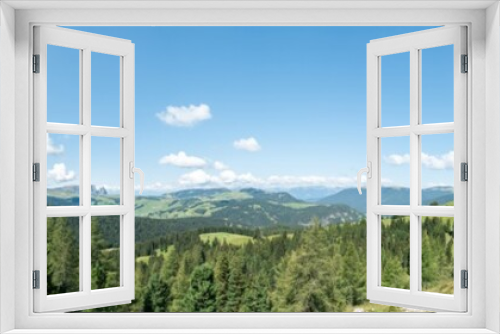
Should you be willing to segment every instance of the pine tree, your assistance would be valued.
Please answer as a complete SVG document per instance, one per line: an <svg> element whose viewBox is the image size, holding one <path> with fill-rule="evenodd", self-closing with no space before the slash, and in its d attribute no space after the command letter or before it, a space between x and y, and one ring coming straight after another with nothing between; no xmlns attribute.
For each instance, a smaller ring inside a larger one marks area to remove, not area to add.
<svg viewBox="0 0 500 334"><path fill-rule="evenodd" d="M216 310L219 312L225 312L227 308L228 295L229 273L229 263L227 255L225 251L222 251L217 259L215 270L216 298Z"/></svg>
<svg viewBox="0 0 500 334"><path fill-rule="evenodd" d="M454 268L454 242L453 238L448 241L448 242L446 246L446 262L447 264L446 269L446 273L445 275L447 279L449 279L453 280L454 274L453 270Z"/></svg>
<svg viewBox="0 0 500 334"><path fill-rule="evenodd" d="M343 258L342 282L344 286L347 303L351 305L360 305L366 298L366 263L363 256L359 256L352 240L348 240L346 253Z"/></svg>
<svg viewBox="0 0 500 334"><path fill-rule="evenodd" d="M148 273L147 272L147 265L142 262L136 261L135 270L135 298L130 305L123 310L123 312L145 312L143 306L145 290L146 289Z"/></svg>
<svg viewBox="0 0 500 334"><path fill-rule="evenodd" d="M168 282L173 282L175 278L175 276L179 268L179 261L178 254L174 246L173 246L167 250L167 253L163 262L161 269L161 279Z"/></svg>
<svg viewBox="0 0 500 334"><path fill-rule="evenodd" d="M209 264L202 264L194 269L190 277L190 285L184 299L185 299L184 304L187 312L216 312L216 296L214 276L214 272L212 268Z"/></svg>
<svg viewBox="0 0 500 334"><path fill-rule="evenodd" d="M268 295L269 284L265 281L263 272L256 277L248 287L243 298L243 304L242 302L241 312L271 312L271 304Z"/></svg>
<svg viewBox="0 0 500 334"><path fill-rule="evenodd" d="M276 282L276 290L272 293L273 311L282 312L334 312L342 310L345 297L341 295L341 291L336 291L336 281L339 277L336 266L341 254L331 257L327 235L317 219L304 234L300 248L284 258L278 268L278 276Z"/></svg>
<svg viewBox="0 0 500 334"><path fill-rule="evenodd" d="M421 267L422 275L422 285L425 289L437 280L439 272L439 264L433 247L429 236L427 232L423 230L422 237L422 263Z"/></svg>
<svg viewBox="0 0 500 334"><path fill-rule="evenodd" d="M254 240L258 240L262 239L262 234L260 228L258 228L254 230L252 237Z"/></svg>
<svg viewBox="0 0 500 334"><path fill-rule="evenodd" d="M190 252L191 262L189 263L190 265L188 268L190 272L197 266L202 264L205 263L206 258L205 253L203 248L203 244L197 243L192 248Z"/></svg>
<svg viewBox="0 0 500 334"><path fill-rule="evenodd" d="M227 291L227 301L226 312L238 312L240 308L242 302L242 298L245 291L246 285L246 279L244 271L244 263L242 255L237 253L233 257L230 263L230 268Z"/></svg>
<svg viewBox="0 0 500 334"><path fill-rule="evenodd" d="M142 288L141 301L141 312L153 312L154 309L153 304L152 297L152 293L151 289L147 286L146 286Z"/></svg>
<svg viewBox="0 0 500 334"><path fill-rule="evenodd" d="M401 261L396 256L392 255L384 255L382 263L382 286L387 287L397 288L404 289L409 289L409 276L405 270L401 265Z"/></svg>
<svg viewBox="0 0 500 334"><path fill-rule="evenodd" d="M77 232L79 228L79 219L60 217L58 218L47 218L47 289L48 294L54 294L70 292L74 292L79 290L79 248L75 237L69 225L73 224L73 227Z"/></svg>
<svg viewBox="0 0 500 334"><path fill-rule="evenodd" d="M166 282L162 281L157 273L153 273L149 280L144 292L142 301L143 307L143 312L166 312L167 308L170 303L170 293L169 288Z"/></svg>
<svg viewBox="0 0 500 334"><path fill-rule="evenodd" d="M170 309L171 312L187 312L184 296L189 288L189 274L188 270L189 264L189 260L185 253L180 262L180 265L176 275L172 287L172 292L173 300L172 305Z"/></svg>
<svg viewBox="0 0 500 334"><path fill-rule="evenodd" d="M106 288L107 265L105 257L103 254L103 250L107 247L99 225L99 221L97 217L93 217L91 223L91 260L92 282L92 290Z"/></svg>

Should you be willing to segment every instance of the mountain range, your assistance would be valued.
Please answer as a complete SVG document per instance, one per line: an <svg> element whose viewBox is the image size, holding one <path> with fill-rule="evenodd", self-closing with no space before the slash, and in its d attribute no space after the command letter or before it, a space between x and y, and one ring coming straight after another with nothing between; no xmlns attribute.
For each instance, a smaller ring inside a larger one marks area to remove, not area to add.
<svg viewBox="0 0 500 334"><path fill-rule="evenodd" d="M325 204L336 204L341 203L349 206L360 212L366 213L366 189L362 188L362 195L359 194L357 188L346 188L335 194L326 197L318 201L318 203ZM453 201L454 197L453 187L434 187L422 189L422 205L428 205L435 202L441 205ZM383 187L381 193L382 205L409 205L410 199L410 195L409 188L400 187Z"/></svg>
<svg viewBox="0 0 500 334"><path fill-rule="evenodd" d="M337 189L331 189L328 196L313 201L312 198L321 193L328 193L326 189L309 189L305 187L293 190L294 196L287 191L266 191L254 188L236 189L221 188L201 189L188 189L167 193L160 196L136 196L136 217L167 220L178 224L184 221L199 223L208 222L212 225L255 227L288 226L292 227L308 225L315 216L324 224L331 224L357 221L366 215L366 189L360 196L355 188ZM48 205L78 205L79 187L48 188ZM422 190L422 201L425 205L435 202L439 204L445 204L453 200L453 187L434 187ZM382 190L382 204L403 205L409 205L409 188L385 187ZM120 203L119 194L110 194L103 188L92 187L92 205L115 205Z"/></svg>
<svg viewBox="0 0 500 334"><path fill-rule="evenodd" d="M309 224L314 217L319 218L323 224L339 223L359 220L363 214L346 205L340 203L332 204L323 204L311 203L300 200L285 192L269 192L253 188L249 188L237 190L231 190L223 188L214 189L189 189L166 194L161 197L136 197L136 216L141 217L168 219L190 218L197 217L210 217L231 226L253 226L266 227L278 225L291 226L300 226Z"/></svg>

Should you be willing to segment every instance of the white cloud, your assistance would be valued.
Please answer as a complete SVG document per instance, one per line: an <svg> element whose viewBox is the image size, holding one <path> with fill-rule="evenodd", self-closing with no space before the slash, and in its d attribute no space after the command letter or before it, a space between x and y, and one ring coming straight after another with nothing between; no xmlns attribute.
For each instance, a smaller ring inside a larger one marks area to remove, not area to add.
<svg viewBox="0 0 500 334"><path fill-rule="evenodd" d="M219 161L215 161L213 164L214 168L217 170L225 170L229 169L229 167L223 163Z"/></svg>
<svg viewBox="0 0 500 334"><path fill-rule="evenodd" d="M216 177L213 179L221 182L225 184L247 185L251 185L255 186L263 184L263 180L256 177L250 173L237 174L237 173L231 170L225 170L220 172L218 177Z"/></svg>
<svg viewBox="0 0 500 334"><path fill-rule="evenodd" d="M263 180L259 179L261 178L256 177L250 173L245 173L243 174L239 174L237 177L237 181L241 183L246 185L261 186L264 184Z"/></svg>
<svg viewBox="0 0 500 334"><path fill-rule="evenodd" d="M217 174L213 174L201 169L199 169L192 172L184 174L178 179L177 186L186 187L191 186L218 187L222 186L231 188L244 187L275 188L288 188L302 186L348 187L352 187L356 185L356 177L329 177L313 175L305 176L275 175L263 178L257 177L250 173L238 173L230 169L222 170Z"/></svg>
<svg viewBox="0 0 500 334"><path fill-rule="evenodd" d="M193 156L188 156L185 152L181 151L176 154L167 155L161 158L159 162L161 164L173 165L173 166L185 168L200 168L206 166L206 161L201 158Z"/></svg>
<svg viewBox="0 0 500 334"><path fill-rule="evenodd" d="M65 182L69 181L74 180L76 176L74 171L68 171L64 163L57 163L53 165L53 167L48 172L48 178L53 180L56 182Z"/></svg>
<svg viewBox="0 0 500 334"><path fill-rule="evenodd" d="M437 156L429 155L425 153L422 153L422 165L430 169L441 170L449 169L453 169L454 161L454 151L451 151L447 153L439 156Z"/></svg>
<svg viewBox="0 0 500 334"><path fill-rule="evenodd" d="M454 159L454 151L448 151L450 152L440 155L432 155L422 152L421 161L423 166L430 169L438 170L453 169ZM398 155L400 154L392 154L384 158L387 163L394 165L399 165L408 164L410 161L410 155L408 154Z"/></svg>
<svg viewBox="0 0 500 334"><path fill-rule="evenodd" d="M192 172L181 175L177 183L182 186L236 186L257 186L261 185L265 182L249 173L238 174L235 172L228 169L221 171L218 175L210 174L201 169L199 169Z"/></svg>
<svg viewBox="0 0 500 334"><path fill-rule="evenodd" d="M254 137L250 137L248 138L244 138L237 140L233 143L233 146L237 149L244 150L252 152L258 151L262 148Z"/></svg>
<svg viewBox="0 0 500 334"><path fill-rule="evenodd" d="M215 178L203 170L202 169L198 169L194 171L189 173L183 174L179 179L179 184L185 186L200 185L204 185L208 183L217 183L217 182L216 178Z"/></svg>
<svg viewBox="0 0 500 334"><path fill-rule="evenodd" d="M386 156L385 159L386 162L392 165L399 165L408 164L410 161L410 155L408 154L401 155L397 154L391 154L393 155Z"/></svg>
<svg viewBox="0 0 500 334"><path fill-rule="evenodd" d="M206 120L210 119L212 117L209 106L204 104L200 104L199 106L192 105L186 106L168 106L165 111L155 114L159 119L169 125L181 127L188 127L193 126L197 123Z"/></svg>
<svg viewBox="0 0 500 334"><path fill-rule="evenodd" d="M54 144L52 139L47 132L46 139L46 146L47 154L50 155L55 155L62 154L64 151L64 146L62 145L58 145Z"/></svg>
<svg viewBox="0 0 500 334"><path fill-rule="evenodd" d="M237 179L237 175L234 171L230 170L223 170L219 175L220 178L222 182L227 183L232 183L236 181Z"/></svg>

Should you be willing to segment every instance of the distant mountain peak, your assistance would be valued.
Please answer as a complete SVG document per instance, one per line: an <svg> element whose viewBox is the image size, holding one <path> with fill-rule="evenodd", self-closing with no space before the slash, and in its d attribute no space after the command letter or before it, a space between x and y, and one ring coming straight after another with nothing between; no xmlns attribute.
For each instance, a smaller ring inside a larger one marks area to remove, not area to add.
<svg viewBox="0 0 500 334"><path fill-rule="evenodd" d="M108 193L104 186L103 186L99 188L98 189L95 185L91 185L91 194L94 195L108 195Z"/></svg>
<svg viewBox="0 0 500 334"><path fill-rule="evenodd" d="M59 195L64 194L68 195L79 196L79 194L80 190L79 185L67 185L69 186L65 186L50 188L47 191L49 195L51 194L56 196ZM95 185L91 185L91 195L108 195L108 193L107 189L103 186L99 187L99 188Z"/></svg>

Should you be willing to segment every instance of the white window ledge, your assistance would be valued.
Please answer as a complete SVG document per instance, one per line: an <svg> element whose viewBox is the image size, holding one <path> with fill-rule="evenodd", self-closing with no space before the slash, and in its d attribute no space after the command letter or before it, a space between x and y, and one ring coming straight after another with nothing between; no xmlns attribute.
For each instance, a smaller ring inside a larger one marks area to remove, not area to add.
<svg viewBox="0 0 500 334"><path fill-rule="evenodd" d="M477 334L496 333L486 329L238 329L170 329L149 329L111 330L59 329L52 330L48 329L41 330L27 329L19 329L6 332L5 334L373 334L453 334Z"/></svg>

